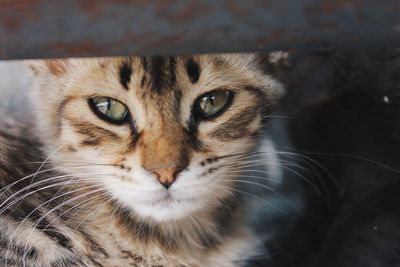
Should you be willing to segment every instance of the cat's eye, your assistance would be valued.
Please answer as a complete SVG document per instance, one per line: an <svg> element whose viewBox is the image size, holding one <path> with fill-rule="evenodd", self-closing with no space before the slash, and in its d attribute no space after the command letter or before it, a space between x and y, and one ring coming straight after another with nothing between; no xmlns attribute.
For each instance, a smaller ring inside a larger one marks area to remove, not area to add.
<svg viewBox="0 0 400 267"><path fill-rule="evenodd" d="M109 97L95 97L89 99L89 104L96 114L101 118L110 122L120 124L125 122L128 116L128 110L126 106L120 102L116 100Z"/></svg>
<svg viewBox="0 0 400 267"><path fill-rule="evenodd" d="M203 119L209 119L219 115L228 107L232 100L233 94L231 91L225 90L219 89L221 90L214 90L202 95L195 100L194 106L194 110L197 116Z"/></svg>

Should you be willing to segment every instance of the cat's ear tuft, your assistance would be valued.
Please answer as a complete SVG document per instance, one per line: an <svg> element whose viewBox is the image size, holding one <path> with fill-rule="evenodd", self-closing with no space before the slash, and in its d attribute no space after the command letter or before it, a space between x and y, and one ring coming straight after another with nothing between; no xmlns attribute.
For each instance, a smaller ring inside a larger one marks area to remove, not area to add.
<svg viewBox="0 0 400 267"><path fill-rule="evenodd" d="M27 63L30 69L34 75L42 75L48 73L49 73L56 76L60 76L64 74L67 70L68 66L68 60L64 59L48 59L44 60L31 60Z"/></svg>

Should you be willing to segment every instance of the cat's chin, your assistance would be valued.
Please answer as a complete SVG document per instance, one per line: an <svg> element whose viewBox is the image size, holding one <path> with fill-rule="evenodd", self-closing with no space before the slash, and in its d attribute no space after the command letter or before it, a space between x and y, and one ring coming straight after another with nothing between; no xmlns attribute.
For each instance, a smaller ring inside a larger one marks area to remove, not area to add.
<svg viewBox="0 0 400 267"><path fill-rule="evenodd" d="M135 212L136 214L144 219L154 220L158 222L164 222L169 221L180 220L190 216L192 214L197 211L198 207L194 201L195 200L182 200L163 197L158 200L149 202L136 203L130 206Z"/></svg>

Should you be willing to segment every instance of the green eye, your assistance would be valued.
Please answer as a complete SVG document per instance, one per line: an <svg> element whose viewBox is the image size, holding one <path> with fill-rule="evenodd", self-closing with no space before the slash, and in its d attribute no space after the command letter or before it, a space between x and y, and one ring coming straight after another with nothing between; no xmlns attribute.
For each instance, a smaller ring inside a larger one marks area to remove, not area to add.
<svg viewBox="0 0 400 267"><path fill-rule="evenodd" d="M119 124L125 122L128 116L128 110L125 105L118 101L109 97L95 97L90 99L89 100L89 104L92 109L99 117L110 122Z"/></svg>
<svg viewBox="0 0 400 267"><path fill-rule="evenodd" d="M219 115L228 107L231 102L233 94L231 91L223 90L214 90L202 95L196 99L194 106L195 111L197 116L203 119L208 119Z"/></svg>

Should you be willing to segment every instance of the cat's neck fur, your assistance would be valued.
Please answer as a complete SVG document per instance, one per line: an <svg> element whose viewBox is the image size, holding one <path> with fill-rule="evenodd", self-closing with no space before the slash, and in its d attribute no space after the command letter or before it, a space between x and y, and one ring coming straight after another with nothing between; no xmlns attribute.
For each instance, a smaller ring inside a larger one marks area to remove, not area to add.
<svg viewBox="0 0 400 267"><path fill-rule="evenodd" d="M78 199L63 206L61 213L66 212L60 222L68 228L65 234L71 241L80 240L72 247L80 247L78 251L86 251L88 258L99 263L103 266L121 266L126 265L127 261L137 265L133 266L157 266L170 267L181 266L200 267L207 263L211 266L236 267L239 261L245 261L248 257L262 254L260 241L251 232L246 223L247 214L242 195L233 193L213 206L210 206L187 217L175 218L161 222L151 219L144 219L118 201L113 199L108 195L84 202L84 208L76 206L82 205L82 191L78 188L86 186L80 182L77 189L74 185L64 187L63 191L78 191L69 197ZM55 187L54 196L56 191L61 189ZM69 217L72 209L73 216ZM57 169L56 164L52 167Z"/></svg>
<svg viewBox="0 0 400 267"><path fill-rule="evenodd" d="M223 201L224 205L215 207L187 218L162 222L148 221L139 218L129 210L122 207L115 202L100 198L87 205L89 209L80 209L76 212L71 220L67 219L62 222L75 231L66 234L72 240L80 240L78 244L72 245L80 247L79 251L87 251L87 257L105 266L121 266L129 262L141 266L189 266L193 267L202 266L207 263L211 266L232 267L249 256L260 253L257 240L245 226L242 219L246 217L243 207L238 205L241 197L236 196ZM63 209L67 210L75 204L72 203ZM82 234L87 237L82 240Z"/></svg>

